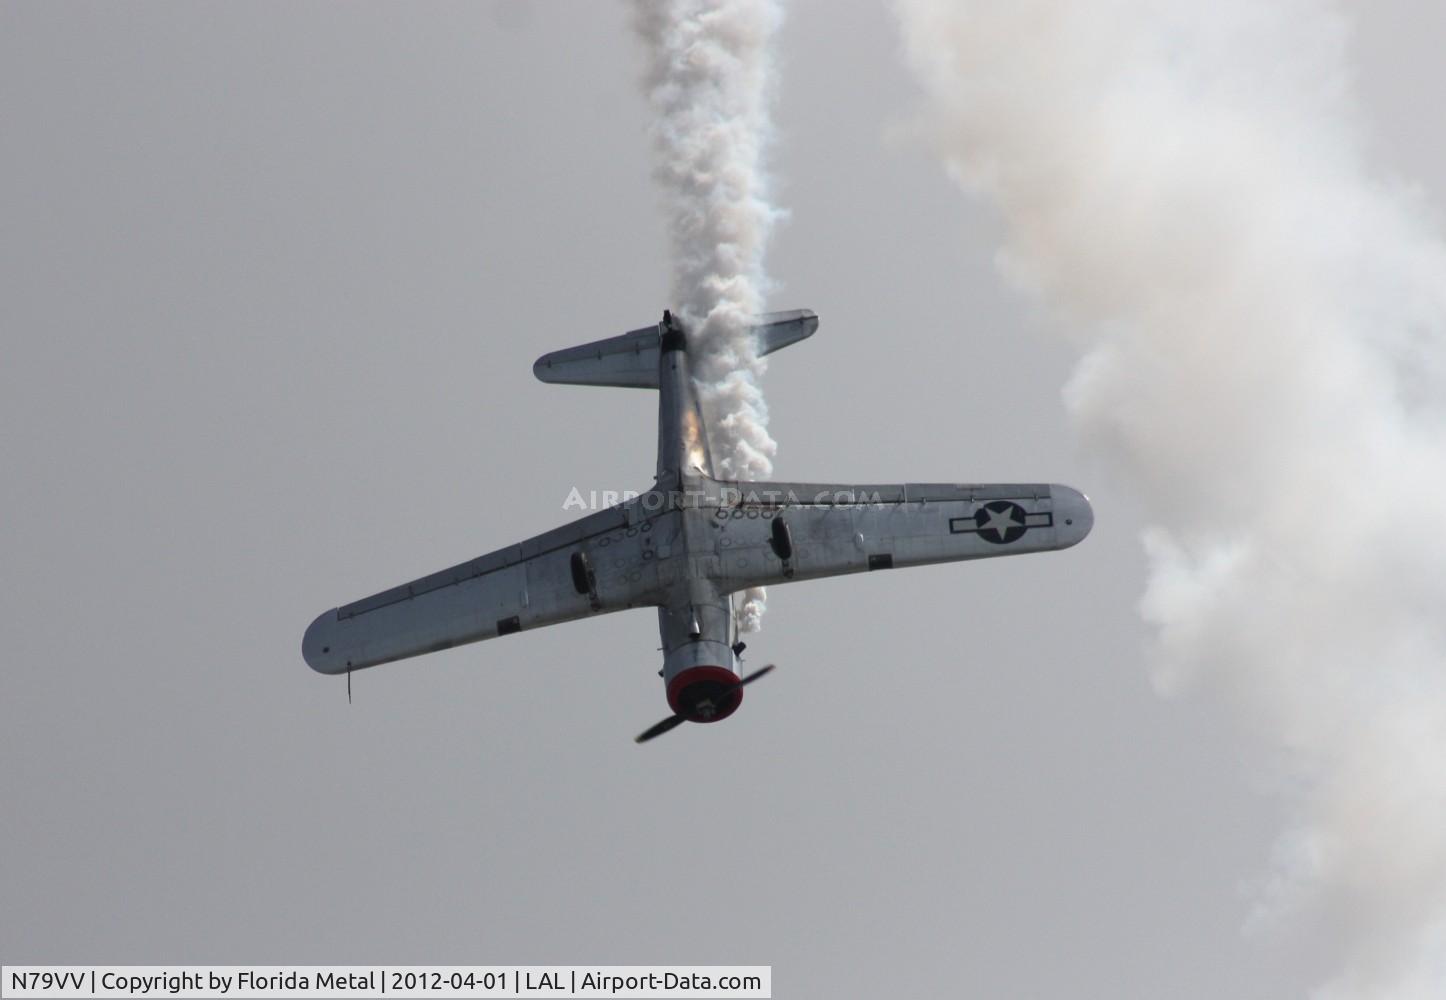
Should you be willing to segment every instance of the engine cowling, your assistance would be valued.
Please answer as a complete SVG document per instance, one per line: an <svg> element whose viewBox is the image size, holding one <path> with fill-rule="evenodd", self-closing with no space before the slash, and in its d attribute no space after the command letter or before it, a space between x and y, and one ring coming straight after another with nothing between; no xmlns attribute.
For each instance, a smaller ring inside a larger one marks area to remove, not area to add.
<svg viewBox="0 0 1446 1000"><path fill-rule="evenodd" d="M701 665L688 668L674 676L667 686L667 701L674 712L694 722L704 723L720 721L735 712L741 704L743 692L738 675L725 667Z"/></svg>

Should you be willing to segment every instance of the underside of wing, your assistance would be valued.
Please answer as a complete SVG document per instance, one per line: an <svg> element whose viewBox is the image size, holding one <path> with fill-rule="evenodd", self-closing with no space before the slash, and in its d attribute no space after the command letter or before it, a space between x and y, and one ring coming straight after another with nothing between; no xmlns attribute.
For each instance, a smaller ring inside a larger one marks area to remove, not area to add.
<svg viewBox="0 0 1446 1000"><path fill-rule="evenodd" d="M737 589L867 571L1056 550L1076 545L1092 529L1093 515L1087 498L1072 488L1056 484L839 484L771 482L749 483L723 483L729 503L719 516L720 549L729 551L720 568L727 587Z"/></svg>
<svg viewBox="0 0 1446 1000"><path fill-rule="evenodd" d="M654 523L638 516L635 507L623 506L592 514L537 537L323 613L305 632L302 655L314 670L332 675L521 631L648 603L647 595L656 582L643 572L655 564L643 557L644 541L652 545ZM602 552L607 553L606 568L599 565Z"/></svg>

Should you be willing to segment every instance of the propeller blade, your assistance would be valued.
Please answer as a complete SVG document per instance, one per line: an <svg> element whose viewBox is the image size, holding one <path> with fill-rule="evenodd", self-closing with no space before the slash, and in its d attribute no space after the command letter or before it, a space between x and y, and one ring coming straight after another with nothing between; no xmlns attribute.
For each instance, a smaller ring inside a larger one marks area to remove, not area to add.
<svg viewBox="0 0 1446 1000"><path fill-rule="evenodd" d="M760 678L775 669L776 664L769 664L755 671L742 679L738 685L740 687Z"/></svg>
<svg viewBox="0 0 1446 1000"><path fill-rule="evenodd" d="M639 744L646 742L673 729L682 724L687 719L683 716L676 714L662 720L636 737L635 742Z"/></svg>

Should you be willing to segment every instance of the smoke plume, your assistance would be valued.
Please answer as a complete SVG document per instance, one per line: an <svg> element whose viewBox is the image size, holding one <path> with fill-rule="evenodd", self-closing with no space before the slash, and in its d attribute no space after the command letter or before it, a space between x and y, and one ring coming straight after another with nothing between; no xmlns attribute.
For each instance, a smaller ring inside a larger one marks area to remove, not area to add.
<svg viewBox="0 0 1446 1000"><path fill-rule="evenodd" d="M1360 117L1350 92L1349 21L1327 0L1133 0L992 2L897 0L908 60L929 96L928 121L948 170L969 193L989 199L1004 223L1001 270L1037 302L1083 355L1064 393L1078 430L1138 492L1153 523L1142 533L1151 571L1140 610L1157 631L1155 679L1167 692L1194 685L1225 695L1272 750L1271 780L1291 802L1296 824L1280 838L1249 925L1258 930L1308 925L1340 942L1322 972L1321 997L1446 997L1446 534L1439 514L1446 491L1446 253L1413 189L1373 176L1363 162Z"/></svg>
<svg viewBox="0 0 1446 1000"><path fill-rule="evenodd" d="M768 414L758 379L765 367L750 329L749 317L762 312L767 285L762 264L767 240L778 213L768 202L763 156L770 133L769 107L773 76L769 49L782 17L778 5L770 0L639 0L634 4L636 30L646 45L649 62L645 85L655 113L656 176L663 190L670 229L674 267L673 300L689 331L690 352L717 473L724 478L758 480L770 477L776 446L767 429ZM756 630L764 608L762 588L746 592L737 618L744 631Z"/></svg>

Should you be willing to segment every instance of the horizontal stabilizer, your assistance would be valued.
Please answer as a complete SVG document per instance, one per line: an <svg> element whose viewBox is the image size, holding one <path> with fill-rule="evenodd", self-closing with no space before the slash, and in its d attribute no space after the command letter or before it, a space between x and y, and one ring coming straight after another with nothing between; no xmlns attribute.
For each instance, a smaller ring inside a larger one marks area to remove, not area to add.
<svg viewBox="0 0 1446 1000"><path fill-rule="evenodd" d="M660 325L653 325L610 338L549 353L538 359L533 368L536 378L547 383L642 388L658 388ZM806 338L818 328L818 317L812 310L801 309L764 314L755 318L752 327L758 342L758 354L763 356Z"/></svg>
<svg viewBox="0 0 1446 1000"><path fill-rule="evenodd" d="M753 328L758 339L758 355L764 356L807 338L816 331L819 321L816 313L806 308L765 314L756 318Z"/></svg>
<svg viewBox="0 0 1446 1000"><path fill-rule="evenodd" d="M551 383L646 388L658 388L659 333L658 326L654 325L602 340L549 353L538 359L533 368L535 376L541 381Z"/></svg>

